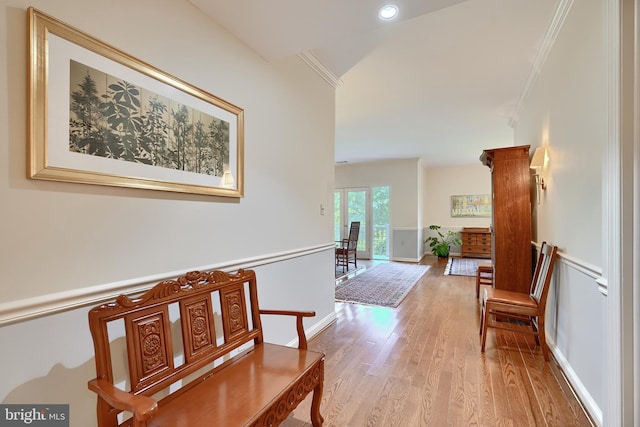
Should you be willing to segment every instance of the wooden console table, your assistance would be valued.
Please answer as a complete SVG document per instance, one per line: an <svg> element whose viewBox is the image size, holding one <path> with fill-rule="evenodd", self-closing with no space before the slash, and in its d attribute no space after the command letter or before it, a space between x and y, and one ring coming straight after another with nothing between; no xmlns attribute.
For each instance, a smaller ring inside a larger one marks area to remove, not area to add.
<svg viewBox="0 0 640 427"><path fill-rule="evenodd" d="M492 251L491 250L491 232L489 228L474 228L464 227L460 233L462 242L461 251L461 257L487 258L491 258Z"/></svg>

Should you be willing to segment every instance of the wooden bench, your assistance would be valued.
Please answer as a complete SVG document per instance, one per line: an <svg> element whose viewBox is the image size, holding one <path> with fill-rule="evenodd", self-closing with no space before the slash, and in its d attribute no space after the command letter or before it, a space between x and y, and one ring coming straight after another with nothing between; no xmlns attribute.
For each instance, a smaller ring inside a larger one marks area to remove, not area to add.
<svg viewBox="0 0 640 427"><path fill-rule="evenodd" d="M311 418L313 426L322 426L323 420L320 411L324 374L324 354L308 351L302 318L314 316L314 312L259 310L255 272L240 270L234 274L222 272L192 272L173 280L163 281L135 299L121 294L114 302L94 307L89 313L89 324L94 342L97 377L88 383L89 389L97 393L97 418L99 427L132 426L196 427L201 426L276 426L286 419L296 406L312 391ZM297 348L264 343L260 316L269 314L295 316L299 343ZM119 365L123 373L114 373ZM119 338L109 339L110 332Z"/></svg>

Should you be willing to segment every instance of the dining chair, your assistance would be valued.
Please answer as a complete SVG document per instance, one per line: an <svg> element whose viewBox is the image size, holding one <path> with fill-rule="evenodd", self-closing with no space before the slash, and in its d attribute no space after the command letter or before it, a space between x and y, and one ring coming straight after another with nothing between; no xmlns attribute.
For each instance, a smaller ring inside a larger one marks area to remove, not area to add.
<svg viewBox="0 0 640 427"><path fill-rule="evenodd" d="M500 289L490 288L484 290L481 306L480 331L481 337L481 352L485 351L487 327L534 335L536 343L541 347L545 361L549 361L548 349L545 336L545 314L546 302L557 253L557 247L543 242L539 254L529 294Z"/></svg>
<svg viewBox="0 0 640 427"><path fill-rule="evenodd" d="M350 226L349 237L338 242L335 251L336 267L342 266L342 271L344 272L349 270L349 264L352 262L357 270L357 259L356 255L358 238L359 236L360 222L351 222Z"/></svg>

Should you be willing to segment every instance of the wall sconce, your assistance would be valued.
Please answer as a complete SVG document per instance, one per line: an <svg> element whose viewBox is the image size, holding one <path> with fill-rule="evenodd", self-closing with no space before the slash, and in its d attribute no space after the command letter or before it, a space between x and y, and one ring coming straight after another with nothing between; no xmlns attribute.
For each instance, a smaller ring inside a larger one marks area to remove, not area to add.
<svg viewBox="0 0 640 427"><path fill-rule="evenodd" d="M536 191L538 204L540 204L540 190L546 190L547 187L544 181L542 174L542 170L546 169L549 159L547 151L545 147L540 146L535 149L530 165L530 169L535 171L534 178L535 176Z"/></svg>

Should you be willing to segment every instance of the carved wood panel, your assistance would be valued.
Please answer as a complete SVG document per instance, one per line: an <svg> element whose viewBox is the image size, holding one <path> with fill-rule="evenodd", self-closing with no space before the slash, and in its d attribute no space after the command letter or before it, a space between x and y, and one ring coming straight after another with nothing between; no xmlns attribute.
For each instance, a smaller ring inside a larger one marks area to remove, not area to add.
<svg viewBox="0 0 640 427"><path fill-rule="evenodd" d="M210 349L215 349L215 330L213 322L213 312L211 300L209 293L197 297L182 301L180 304L182 329L185 358L188 364L200 354L206 353Z"/></svg>
<svg viewBox="0 0 640 427"><path fill-rule="evenodd" d="M129 362L129 367L133 390L137 390L144 386L145 382L152 380L154 376L162 375L168 370L173 369L173 356L168 309L165 305L163 308L139 312L126 317L127 339Z"/></svg>
<svg viewBox="0 0 640 427"><path fill-rule="evenodd" d="M223 324L225 341L228 342L249 333L249 327L247 317L246 301L244 291L244 286L241 282L239 285L224 289L220 293Z"/></svg>

